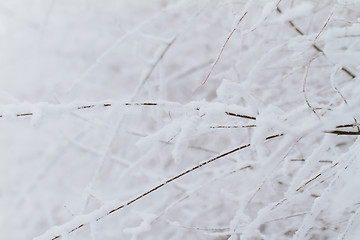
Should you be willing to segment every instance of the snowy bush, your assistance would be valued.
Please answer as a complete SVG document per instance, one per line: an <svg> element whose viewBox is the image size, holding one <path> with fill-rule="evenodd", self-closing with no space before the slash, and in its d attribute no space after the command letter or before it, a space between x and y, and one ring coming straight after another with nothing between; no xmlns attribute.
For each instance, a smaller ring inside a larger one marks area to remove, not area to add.
<svg viewBox="0 0 360 240"><path fill-rule="evenodd" d="M93 239L109 240L128 239L232 239L250 240L265 239L359 239L360 209L360 143L357 138L360 133L360 1L312 1L284 0L254 1L173 1L159 0L153 1L79 0L75 1L13 0L0 3L1 94L0 119L1 172L0 205L0 238L8 240Z"/></svg>

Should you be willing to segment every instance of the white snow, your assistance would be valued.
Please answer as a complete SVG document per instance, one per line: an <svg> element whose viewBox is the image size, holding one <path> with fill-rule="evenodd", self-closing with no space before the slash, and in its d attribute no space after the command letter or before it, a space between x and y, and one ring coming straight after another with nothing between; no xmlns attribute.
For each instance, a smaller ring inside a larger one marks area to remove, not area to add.
<svg viewBox="0 0 360 240"><path fill-rule="evenodd" d="M219 1L162 0L146 1L135 0L79 1L13 0L0 2L0 240L58 240L169 239L264 239L268 240L289 239L358 239L360 221L359 198L360 72L360 2L352 0L304 1L281 0ZM210 71L211 75L201 86Z"/></svg>

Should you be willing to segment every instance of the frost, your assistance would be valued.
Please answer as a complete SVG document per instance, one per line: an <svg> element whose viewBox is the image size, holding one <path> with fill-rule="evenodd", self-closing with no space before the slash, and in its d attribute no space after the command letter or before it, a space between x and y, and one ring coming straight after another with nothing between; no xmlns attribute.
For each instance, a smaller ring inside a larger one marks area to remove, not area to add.
<svg viewBox="0 0 360 240"><path fill-rule="evenodd" d="M299 240L322 239L358 239L360 222L359 193L360 78L359 1L299 1L281 0L221 1L160 0L148 1L113 0L101 1L2 1L0 8L0 153L0 240L43 240L184 239Z"/></svg>
<svg viewBox="0 0 360 240"><path fill-rule="evenodd" d="M132 239L137 239L137 236L144 232L146 232L150 230L151 228L151 223L156 217L157 216L153 214L149 214L140 212L136 212L136 214L140 216L142 219L142 221L140 225L136 227L123 229L125 230L123 231L128 234L132 235Z"/></svg>
<svg viewBox="0 0 360 240"><path fill-rule="evenodd" d="M176 163L177 162L181 161L183 154L188 146L190 142L192 135L196 132L198 124L199 124L199 118L196 116L188 118L181 123L181 128L180 132L176 138L176 142L174 148L173 152L172 150L172 155Z"/></svg>

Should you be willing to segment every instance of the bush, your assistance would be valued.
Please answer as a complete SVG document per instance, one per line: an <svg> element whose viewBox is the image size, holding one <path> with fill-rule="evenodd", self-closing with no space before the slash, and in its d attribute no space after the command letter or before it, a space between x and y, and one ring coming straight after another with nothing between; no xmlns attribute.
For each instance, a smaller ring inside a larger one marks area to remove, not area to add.
<svg viewBox="0 0 360 240"><path fill-rule="evenodd" d="M0 123L2 152L0 230L2 239L103 239L355 239L360 233L357 226L360 222L358 184L360 142L359 113L360 20L359 1L163 1L35 1L17 0L2 4L0 19L1 49L2 54Z"/></svg>

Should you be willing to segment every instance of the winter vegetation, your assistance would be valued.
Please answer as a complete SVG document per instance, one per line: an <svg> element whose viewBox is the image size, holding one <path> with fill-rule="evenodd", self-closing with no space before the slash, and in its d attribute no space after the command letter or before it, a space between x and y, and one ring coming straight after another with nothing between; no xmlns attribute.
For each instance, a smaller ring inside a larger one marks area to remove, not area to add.
<svg viewBox="0 0 360 240"><path fill-rule="evenodd" d="M87 0L5 0L0 2L0 150L0 240L94 240L145 239L286 240L360 239L360 231L360 78L360 0L254 0L224 1L156 0L151 1L109 0L105 1Z"/></svg>

